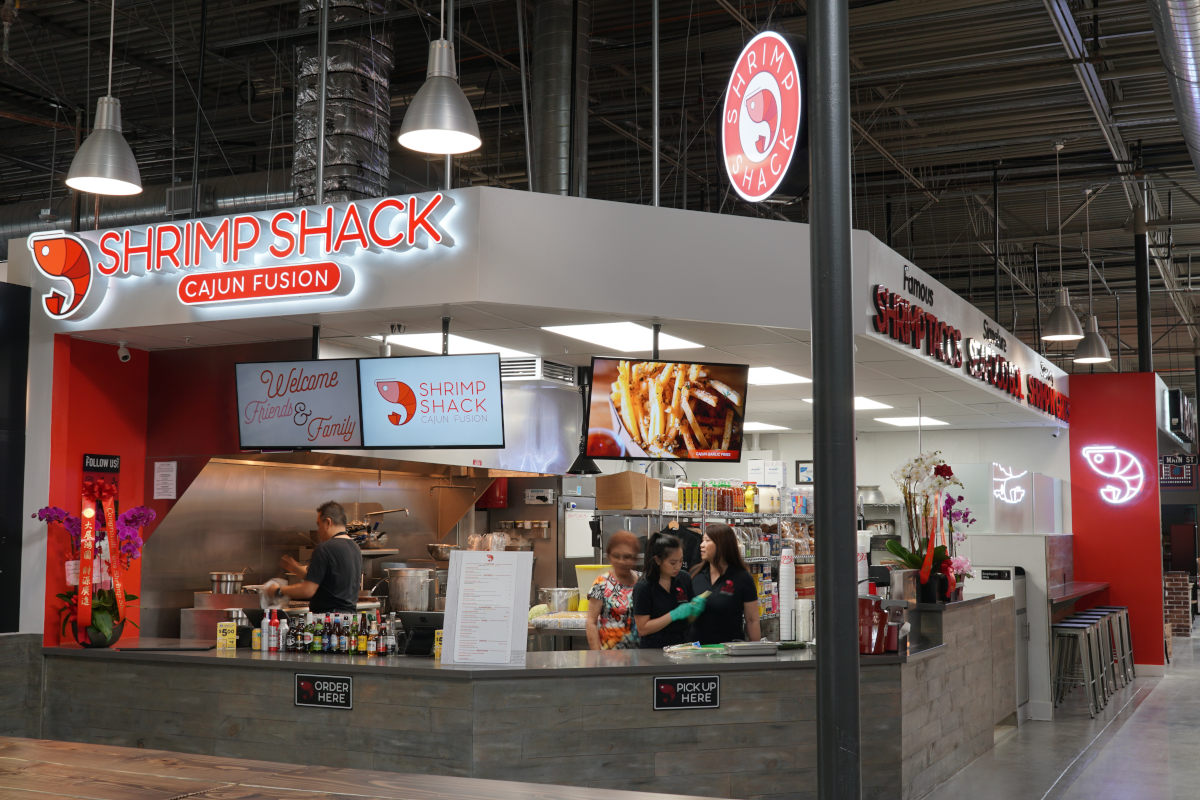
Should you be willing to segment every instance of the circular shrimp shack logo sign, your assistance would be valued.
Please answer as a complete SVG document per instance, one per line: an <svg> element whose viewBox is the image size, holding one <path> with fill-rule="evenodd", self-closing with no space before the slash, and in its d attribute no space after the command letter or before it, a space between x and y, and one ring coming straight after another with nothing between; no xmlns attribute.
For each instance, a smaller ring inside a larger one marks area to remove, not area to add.
<svg viewBox="0 0 1200 800"><path fill-rule="evenodd" d="M722 120L722 148L726 170L733 187L742 198L750 202L762 201L779 189L787 174L800 139L803 101L803 73L791 46L781 34L769 31L758 34L746 46L737 60L728 84Z"/></svg>

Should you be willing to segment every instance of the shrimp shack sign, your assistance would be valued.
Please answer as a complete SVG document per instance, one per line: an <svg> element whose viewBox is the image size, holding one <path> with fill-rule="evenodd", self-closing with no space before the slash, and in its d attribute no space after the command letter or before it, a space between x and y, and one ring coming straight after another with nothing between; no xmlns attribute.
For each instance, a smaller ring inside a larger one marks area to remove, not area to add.
<svg viewBox="0 0 1200 800"><path fill-rule="evenodd" d="M308 300L349 293L357 270L402 256L410 250L454 245L443 219L455 203L448 195L437 193L430 195L380 198L331 205L248 213L184 221L170 221L133 227L71 233L58 230L31 234L26 243L46 290L39 302L44 313L53 320L83 320L98 311L114 283L134 279L175 282L174 298L184 306L216 306L287 300Z"/></svg>

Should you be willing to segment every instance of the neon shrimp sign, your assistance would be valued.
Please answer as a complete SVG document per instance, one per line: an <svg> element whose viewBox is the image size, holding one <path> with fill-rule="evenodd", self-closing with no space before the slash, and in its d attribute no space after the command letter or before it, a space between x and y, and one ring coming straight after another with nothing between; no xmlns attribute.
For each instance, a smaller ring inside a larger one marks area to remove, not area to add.
<svg viewBox="0 0 1200 800"><path fill-rule="evenodd" d="M1107 445L1086 446L1081 451L1091 469L1099 475L1113 481L1101 487L1099 492L1102 499L1113 505L1121 505L1135 498L1142 490L1145 480L1145 472L1139 460L1131 452Z"/></svg>
<svg viewBox="0 0 1200 800"><path fill-rule="evenodd" d="M993 496L1000 501L1010 505L1020 503L1026 495L1026 490L1023 486L1014 483L1028 474L1027 470L1016 474L1009 468L993 462Z"/></svg>

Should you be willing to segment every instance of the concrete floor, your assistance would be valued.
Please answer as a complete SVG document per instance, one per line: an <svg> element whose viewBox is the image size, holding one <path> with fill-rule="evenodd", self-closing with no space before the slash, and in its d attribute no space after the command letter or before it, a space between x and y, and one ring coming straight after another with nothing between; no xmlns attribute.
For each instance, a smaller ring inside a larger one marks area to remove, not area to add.
<svg viewBox="0 0 1200 800"><path fill-rule="evenodd" d="M1176 638L1173 643L1174 656L1163 678L1140 678L1117 694L1097 719L1090 719L1079 690L1069 696L1061 718L1051 722L1028 721L1018 728L998 729L996 746L930 794L924 800L1179 800L1200 798L1200 629L1190 638Z"/></svg>

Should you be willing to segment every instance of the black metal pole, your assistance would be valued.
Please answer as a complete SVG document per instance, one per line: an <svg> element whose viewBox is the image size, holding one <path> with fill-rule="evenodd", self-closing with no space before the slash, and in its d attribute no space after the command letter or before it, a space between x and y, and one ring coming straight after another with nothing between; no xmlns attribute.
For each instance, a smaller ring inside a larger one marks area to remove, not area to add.
<svg viewBox="0 0 1200 800"><path fill-rule="evenodd" d="M1038 243L1034 243L1033 247L1034 277L1036 342L1039 354L1044 356L1045 352L1045 347L1042 337L1042 310L1040 302L1040 268Z"/></svg>
<svg viewBox="0 0 1200 800"><path fill-rule="evenodd" d="M192 186L192 217L197 218L201 216L200 209L199 165L201 132L203 113L202 97L204 88L204 72L206 56L207 18L207 0L201 0L200 8L199 51L199 63L197 72L195 96L195 118L193 144Z"/></svg>
<svg viewBox="0 0 1200 800"><path fill-rule="evenodd" d="M451 317L447 316L443 316L441 321L442 323L442 355L449 355L449 335Z"/></svg>
<svg viewBox="0 0 1200 800"><path fill-rule="evenodd" d="M811 183L810 242L814 408L814 468L822 478L815 483L816 529L821 533L816 555L817 585L817 721L818 797L822 800L859 800L861 779L859 728L859 660L857 634L855 456L853 330L854 307L851 254L851 213L848 12L845 0L815 0L809 6L810 146Z"/></svg>
<svg viewBox="0 0 1200 800"><path fill-rule="evenodd" d="M993 214L994 218L993 231L993 283L994 301L993 320L999 324L1000 296L1000 256L999 249L1000 227L998 196L998 169L994 166L992 175L993 201Z"/></svg>
<svg viewBox="0 0 1200 800"><path fill-rule="evenodd" d="M1122 370L1122 349L1121 326L1120 303L1120 294L1114 294L1116 319L1116 333L1117 347L1116 370L1119 374Z"/></svg>
<svg viewBox="0 0 1200 800"><path fill-rule="evenodd" d="M311 358L317 361L320 357L319 349L320 347L320 325L313 325L311 331Z"/></svg>
<svg viewBox="0 0 1200 800"><path fill-rule="evenodd" d="M658 360L660 352L659 347L659 340L662 324L657 322L652 324L652 359Z"/></svg>
<svg viewBox="0 0 1200 800"><path fill-rule="evenodd" d="M1135 272L1138 356L1138 372L1153 372L1151 317L1149 282L1149 258L1144 205L1137 210L1137 228L1134 239L1135 261Z"/></svg>

